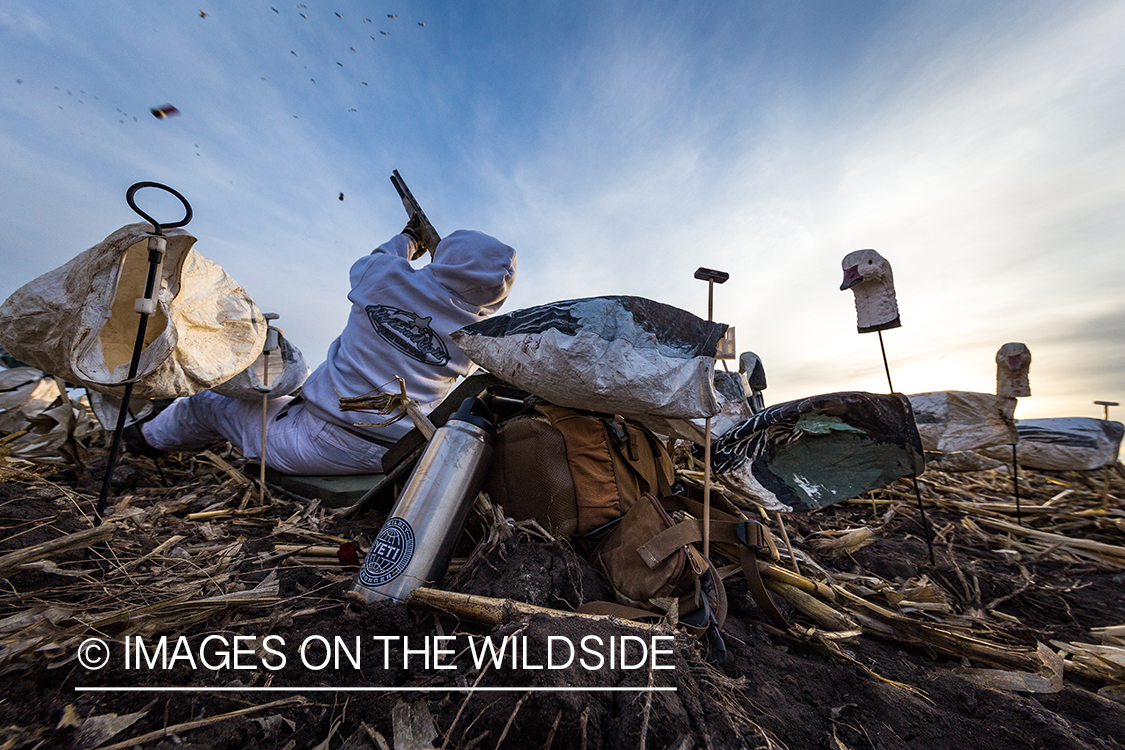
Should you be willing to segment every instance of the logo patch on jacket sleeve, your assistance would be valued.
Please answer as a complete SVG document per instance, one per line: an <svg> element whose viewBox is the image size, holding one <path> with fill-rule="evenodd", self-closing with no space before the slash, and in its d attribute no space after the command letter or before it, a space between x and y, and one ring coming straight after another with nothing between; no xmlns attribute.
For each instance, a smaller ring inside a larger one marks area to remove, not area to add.
<svg viewBox="0 0 1125 750"><path fill-rule="evenodd" d="M449 360L449 354L446 345L430 326L431 317L421 317L412 312L383 305L369 305L365 309L376 333L401 352L425 364L443 367Z"/></svg>

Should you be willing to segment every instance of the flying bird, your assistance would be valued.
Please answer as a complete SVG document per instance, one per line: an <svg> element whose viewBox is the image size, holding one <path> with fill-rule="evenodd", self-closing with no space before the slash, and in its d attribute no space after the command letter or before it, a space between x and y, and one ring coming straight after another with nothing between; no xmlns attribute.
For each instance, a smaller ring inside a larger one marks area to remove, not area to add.
<svg viewBox="0 0 1125 750"><path fill-rule="evenodd" d="M181 113L172 104L165 104L158 107L151 108L150 111L156 119L166 119L166 118L179 115Z"/></svg>
<svg viewBox="0 0 1125 750"><path fill-rule="evenodd" d="M343 17L340 13L336 12L335 14L338 18L342 19Z"/></svg>
<svg viewBox="0 0 1125 750"><path fill-rule="evenodd" d="M344 194L341 192L340 191L338 198L341 201L345 200L344 199Z"/></svg>
<svg viewBox="0 0 1125 750"><path fill-rule="evenodd" d="M272 9L275 13L279 13L279 10L276 8L271 7L271 11Z"/></svg>
<svg viewBox="0 0 1125 750"><path fill-rule="evenodd" d="M423 27L427 26L426 25L424 22L420 22L419 21L418 26Z"/></svg>
<svg viewBox="0 0 1125 750"><path fill-rule="evenodd" d="M380 34L385 35L389 35L389 32L381 30L380 29Z"/></svg>
<svg viewBox="0 0 1125 750"><path fill-rule="evenodd" d="M299 13L299 15L303 18L307 19L307 15L304 13Z"/></svg>
<svg viewBox="0 0 1125 750"><path fill-rule="evenodd" d="M353 53L356 52L356 51L354 47L351 47L349 48Z"/></svg>
<svg viewBox="0 0 1125 750"><path fill-rule="evenodd" d="M370 23L371 21L371 19L369 18L365 18L364 21L366 23Z"/></svg>
<svg viewBox="0 0 1125 750"><path fill-rule="evenodd" d="M199 16L204 19L207 17L207 13L205 12L201 9L200 11L199 9Z"/></svg>
<svg viewBox="0 0 1125 750"><path fill-rule="evenodd" d="M387 14L387 17L392 19L397 18L397 14Z"/></svg>

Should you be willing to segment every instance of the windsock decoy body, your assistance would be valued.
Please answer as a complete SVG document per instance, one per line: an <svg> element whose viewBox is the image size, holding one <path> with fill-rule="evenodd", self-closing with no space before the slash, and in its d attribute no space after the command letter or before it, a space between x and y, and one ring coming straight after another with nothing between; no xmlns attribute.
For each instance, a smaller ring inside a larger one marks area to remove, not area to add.
<svg viewBox="0 0 1125 750"><path fill-rule="evenodd" d="M857 327L859 334L901 327L891 267L888 261L873 249L863 249L847 254L842 261L844 275L840 290L853 290L857 315Z"/></svg>
<svg viewBox="0 0 1125 750"><path fill-rule="evenodd" d="M1028 397L1032 395L1029 383L1029 372L1031 361L1031 354L1025 343L1011 342L1003 345L998 351L996 356L997 370L996 383L997 381L996 395L1009 398Z"/></svg>

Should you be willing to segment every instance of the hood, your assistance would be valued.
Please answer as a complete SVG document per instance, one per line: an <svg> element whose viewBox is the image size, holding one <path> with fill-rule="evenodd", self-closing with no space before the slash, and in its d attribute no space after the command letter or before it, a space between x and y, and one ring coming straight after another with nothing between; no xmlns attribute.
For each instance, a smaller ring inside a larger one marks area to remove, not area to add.
<svg viewBox="0 0 1125 750"><path fill-rule="evenodd" d="M443 239L436 248L433 261L426 267L441 284L467 303L481 308L481 314L491 314L497 311L509 295L516 273L516 254L514 249L483 233L469 230L458 230Z"/></svg>

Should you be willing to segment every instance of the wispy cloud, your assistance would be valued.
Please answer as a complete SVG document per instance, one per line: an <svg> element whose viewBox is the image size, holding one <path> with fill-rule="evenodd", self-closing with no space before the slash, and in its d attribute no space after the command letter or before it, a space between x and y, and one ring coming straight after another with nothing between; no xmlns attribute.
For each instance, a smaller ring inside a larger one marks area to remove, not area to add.
<svg viewBox="0 0 1125 750"><path fill-rule="evenodd" d="M992 9L939 23L943 35L931 36L936 10L919 9L885 21L881 35L846 73L832 72L842 87L815 100L790 95L777 83L793 76L775 68L759 83L727 81L705 98L690 88L694 50L665 35L639 44L626 36L586 57L579 88L595 91L552 130L554 149L525 155L513 168L509 201L524 201L515 234L547 255L531 283L538 294L639 292L701 312L706 291L690 278L696 265L730 270L733 280L717 291L716 316L737 325L742 343L765 358L775 400L841 388L884 389L885 383L875 338L856 336L850 294L838 292L840 258L852 249L874 245L894 263L905 328L886 334L897 389L993 389L995 349L1008 340L1026 340L1043 365L1037 389L1055 407L1081 408L1090 390L1123 391L1120 363L1109 357L1090 364L1096 374L1066 371L1076 360L1054 342L1070 338L1125 290L1125 266L1116 254L1122 236L1125 152L1119 138L1124 60L1116 53L1125 18L1119 4ZM728 135L731 120L751 128L740 139ZM708 118L703 108L718 101L728 102ZM716 159L716 143L730 149Z"/></svg>
<svg viewBox="0 0 1125 750"><path fill-rule="evenodd" d="M308 18L246 6L221 7L204 20L188 5L5 4L0 10L0 62L9 75L0 85L0 201L5 268L0 294L59 264L133 218L123 203L124 187L138 179L166 180L193 199L200 250L225 266L265 307L282 313L287 334L316 362L344 321L347 267L405 221L386 176L400 167L442 232L465 225L491 232L518 248L521 267L510 308L577 296L637 293L704 314L707 287L691 277L698 265L728 270L732 281L716 289L716 318L737 326L741 346L763 356L774 401L834 390L886 388L876 338L856 334L851 294L839 291L841 257L853 249L875 246L894 266L904 326L884 337L899 390L993 389L995 351L1004 341L1023 340L1033 349L1033 397L1021 405L1021 416L1082 410L1090 399L1124 397L1121 318L1125 271L1119 248L1125 230L1125 144L1118 135L1125 108L1124 8L1119 4L867 4L844 11L800 6L649 4L641 13L633 3L450 6L420 1L410 11L428 14L426 28L376 17L363 4L340 0L341 18L319 7ZM157 122L146 111L167 99L182 110L181 118ZM77 105L66 89L99 95Z"/></svg>

